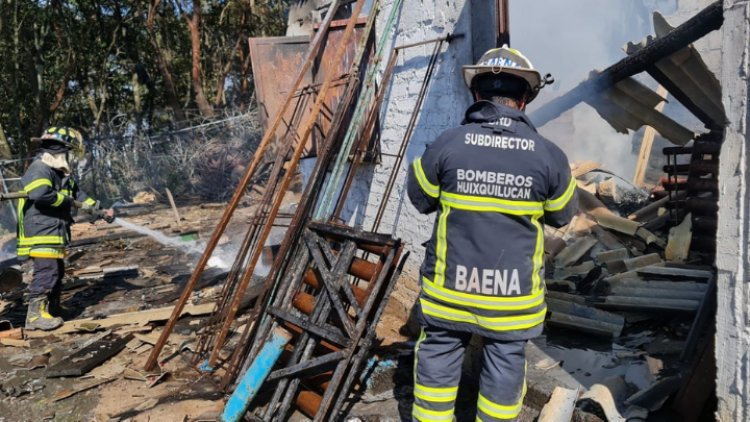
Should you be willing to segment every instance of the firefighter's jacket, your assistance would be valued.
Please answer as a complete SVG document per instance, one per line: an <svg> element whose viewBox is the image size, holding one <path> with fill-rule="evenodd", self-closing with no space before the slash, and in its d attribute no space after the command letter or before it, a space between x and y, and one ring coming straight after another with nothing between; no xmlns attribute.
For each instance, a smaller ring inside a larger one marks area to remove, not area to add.
<svg viewBox="0 0 750 422"><path fill-rule="evenodd" d="M443 132L411 165L408 178L408 193L412 203L422 213L437 212L431 239L426 245L425 259L421 268L421 291L418 306L420 323L461 331L466 331L501 340L520 340L539 336L546 313L543 250L544 242L543 223L558 227L569 222L576 210L575 185L566 156L556 145L539 135L524 113L492 102L480 101L468 108L463 125Z"/></svg>
<svg viewBox="0 0 750 422"><path fill-rule="evenodd" d="M72 178L53 168L44 163L39 155L34 160L21 179L22 188L28 195L28 199L19 199L18 204L17 250L18 257L55 258L64 258L64 248L70 241L70 227L73 215L73 201L75 200L95 206L97 202L80 189Z"/></svg>

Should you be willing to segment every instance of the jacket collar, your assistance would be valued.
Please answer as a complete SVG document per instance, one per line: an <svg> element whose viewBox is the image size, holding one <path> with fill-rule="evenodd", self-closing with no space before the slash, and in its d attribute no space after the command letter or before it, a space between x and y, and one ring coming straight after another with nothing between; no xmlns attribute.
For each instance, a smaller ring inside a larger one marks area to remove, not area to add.
<svg viewBox="0 0 750 422"><path fill-rule="evenodd" d="M479 123L492 123L497 121L502 118L509 118L523 123L536 132L536 129L526 115L522 111L500 104L485 100L480 100L471 105L466 111L464 120L462 124Z"/></svg>

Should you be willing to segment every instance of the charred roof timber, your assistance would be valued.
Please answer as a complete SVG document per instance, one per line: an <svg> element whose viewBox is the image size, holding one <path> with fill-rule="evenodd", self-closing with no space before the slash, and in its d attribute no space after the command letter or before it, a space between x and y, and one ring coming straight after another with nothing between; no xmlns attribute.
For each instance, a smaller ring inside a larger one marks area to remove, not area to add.
<svg viewBox="0 0 750 422"><path fill-rule="evenodd" d="M723 6L721 1L716 1L696 15L663 37L657 38L638 51L589 78L567 93L553 100L541 107L530 115L531 120L538 126L542 126L596 93L609 88L618 82L624 79L653 68L654 63L670 56L714 30L719 29L723 23ZM664 84L678 100L682 101L681 97L674 94L668 85Z"/></svg>

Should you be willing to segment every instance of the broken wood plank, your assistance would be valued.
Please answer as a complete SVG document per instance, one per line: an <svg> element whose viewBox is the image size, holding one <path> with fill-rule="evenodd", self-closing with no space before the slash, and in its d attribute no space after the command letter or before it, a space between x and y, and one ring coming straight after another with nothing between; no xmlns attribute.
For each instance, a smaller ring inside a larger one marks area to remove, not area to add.
<svg viewBox="0 0 750 422"><path fill-rule="evenodd" d="M578 387L574 390L556 386L549 400L542 410L537 420L539 422L569 422L571 421L579 393Z"/></svg>
<svg viewBox="0 0 750 422"><path fill-rule="evenodd" d="M76 332L87 326L95 325L97 329L113 327L119 325L144 325L149 323L167 320L171 315L173 311L173 306L168 307L118 314L115 314L103 319L96 319L89 318L69 321L65 322L63 326L55 330L41 333L43 336L59 334L64 334ZM199 305L186 305L180 316L190 315L195 316L206 315L213 311L215 304L213 302ZM29 335L38 336L33 332L29 332Z"/></svg>
<svg viewBox="0 0 750 422"><path fill-rule="evenodd" d="M700 270L651 265L647 267L637 269L637 274L649 277L655 277L667 279L684 279L707 280L713 277L713 271Z"/></svg>
<svg viewBox="0 0 750 422"><path fill-rule="evenodd" d="M651 126L647 126L644 132L633 181L634 186L644 187L645 177L656 133L656 130ZM653 108L658 112L662 112L668 95L667 89L663 86L659 84L656 93L665 100L660 102Z"/></svg>
<svg viewBox="0 0 750 422"><path fill-rule="evenodd" d="M585 162L576 163L572 169L572 173L573 177L577 179L586 174L601 167L601 164L593 161L583 161Z"/></svg>
<svg viewBox="0 0 750 422"><path fill-rule="evenodd" d="M127 335L123 337L112 334L90 345L75 352L54 365L48 368L46 374L47 378L76 376L80 376L88 372L113 356L120 352L133 337L132 335Z"/></svg>
<svg viewBox="0 0 750 422"><path fill-rule="evenodd" d="M0 331L0 339L7 339L22 340L24 337L23 329L19 327L20 328L15 328L8 330Z"/></svg>
<svg viewBox="0 0 750 422"><path fill-rule="evenodd" d="M10 338L0 338L0 343L1 345L10 347L29 348L30 346L30 342L26 340L22 340Z"/></svg>
<svg viewBox="0 0 750 422"><path fill-rule="evenodd" d="M63 390L55 394L52 399L55 402L71 397L77 394L102 385L111 382L119 377L112 377L110 378L98 379L94 379L84 382L73 387L68 389Z"/></svg>
<svg viewBox="0 0 750 422"><path fill-rule="evenodd" d="M665 250L665 256L668 261L683 263L687 260L690 249L692 237L692 216L689 212L680 224L670 229L669 232L667 246Z"/></svg>
<svg viewBox="0 0 750 422"><path fill-rule="evenodd" d="M555 258L555 265L561 267L566 267L578 261L585 254L599 242L596 239L591 237L583 237L576 240L573 244L569 245L558 254Z"/></svg>

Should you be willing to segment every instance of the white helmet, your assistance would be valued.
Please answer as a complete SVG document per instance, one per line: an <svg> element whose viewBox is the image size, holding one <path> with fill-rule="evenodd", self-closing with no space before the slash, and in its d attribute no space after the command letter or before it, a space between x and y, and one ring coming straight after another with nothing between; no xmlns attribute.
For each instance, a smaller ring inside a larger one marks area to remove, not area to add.
<svg viewBox="0 0 750 422"><path fill-rule="evenodd" d="M527 102L530 102L535 98L542 86L542 78L540 73L535 69L530 61L520 52L507 46L499 48L491 49L482 55L477 64L463 66L463 71L465 82L469 89L474 89L475 78L481 75L491 74L498 75L503 74L516 76L524 80L528 83L530 92Z"/></svg>

